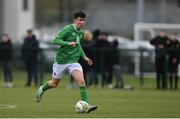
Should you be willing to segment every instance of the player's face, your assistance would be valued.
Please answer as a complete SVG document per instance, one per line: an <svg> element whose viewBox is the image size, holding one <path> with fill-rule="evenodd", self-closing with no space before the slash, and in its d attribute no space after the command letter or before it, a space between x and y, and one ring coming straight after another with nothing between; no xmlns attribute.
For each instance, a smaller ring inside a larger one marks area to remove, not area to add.
<svg viewBox="0 0 180 119"><path fill-rule="evenodd" d="M74 22L78 30L79 29L80 29L84 27L86 19L85 18L81 18L79 17L75 19L74 18Z"/></svg>

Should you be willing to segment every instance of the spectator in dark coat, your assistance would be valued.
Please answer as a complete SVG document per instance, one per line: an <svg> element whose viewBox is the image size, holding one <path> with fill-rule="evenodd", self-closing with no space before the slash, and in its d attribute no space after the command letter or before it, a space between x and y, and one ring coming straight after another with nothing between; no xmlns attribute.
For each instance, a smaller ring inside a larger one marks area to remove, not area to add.
<svg viewBox="0 0 180 119"><path fill-rule="evenodd" d="M101 31L98 29L94 31L93 32L93 40L92 38L93 45L91 49L92 55L93 56L92 59L94 61L92 67L92 76L91 74L90 79L92 82L91 86L92 84L96 87L97 87L99 83L99 80L98 75L100 72L99 68L98 68L100 64L99 65L99 61L98 56L99 56L98 49L99 49L98 44L98 38L100 34Z"/></svg>
<svg viewBox="0 0 180 119"><path fill-rule="evenodd" d="M27 72L27 79L26 86L31 86L32 81L34 78L34 83L36 87L38 84L38 77L37 64L37 60L39 48L39 43L37 39L36 40L36 36L32 33L32 30L28 30L27 32L27 36L24 40L24 42L22 46L22 57L23 57Z"/></svg>
<svg viewBox="0 0 180 119"><path fill-rule="evenodd" d="M11 87L13 86L13 82L12 69L12 65L13 53L13 49L12 51L13 46L8 34L4 34L1 36L0 49L0 55L3 69L4 81L4 86L7 87Z"/></svg>
<svg viewBox="0 0 180 119"><path fill-rule="evenodd" d="M155 63L156 77L157 85L157 89L167 89L167 57L166 59L167 55L166 50L168 46L169 42L168 37L167 37L165 32L164 31L160 31L160 34L154 38L150 40L150 43L155 46Z"/></svg>
<svg viewBox="0 0 180 119"><path fill-rule="evenodd" d="M93 59L93 54L92 49L94 45L94 43L92 39L93 37L92 33L90 31L86 30L84 34L84 38L81 42L81 45L83 50L88 57L89 55L89 58ZM79 61L83 68L84 76L86 83L88 87L92 85L93 84L92 73L92 67L88 65L88 64L84 62L82 58L81 57Z"/></svg>
<svg viewBox="0 0 180 119"><path fill-rule="evenodd" d="M108 33L104 32L100 33L97 44L98 51L97 49L98 57L97 55L98 61L97 59L97 64L100 64L98 65L97 65L102 77L101 80L101 85L102 89L105 85L108 85L111 89L112 85L110 84L112 84L112 80L109 79L111 78L108 78L110 74L112 71L112 69L110 65L112 65L108 62L110 62L111 58L109 54L110 54L111 47L111 43L109 42L107 38L108 38Z"/></svg>
<svg viewBox="0 0 180 119"><path fill-rule="evenodd" d="M180 60L180 55L178 50L180 47L180 43L177 38L175 33L173 33L170 39L169 51L168 64L169 77L170 89L174 89L177 90L178 88L178 67Z"/></svg>

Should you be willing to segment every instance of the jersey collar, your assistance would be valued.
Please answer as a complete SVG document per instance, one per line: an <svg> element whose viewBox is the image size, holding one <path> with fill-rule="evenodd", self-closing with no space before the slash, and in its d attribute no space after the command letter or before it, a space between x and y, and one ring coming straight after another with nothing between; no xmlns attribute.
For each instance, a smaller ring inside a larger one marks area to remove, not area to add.
<svg viewBox="0 0 180 119"><path fill-rule="evenodd" d="M79 33L84 31L82 29L82 28L78 31L75 25L76 24L72 24L75 31Z"/></svg>

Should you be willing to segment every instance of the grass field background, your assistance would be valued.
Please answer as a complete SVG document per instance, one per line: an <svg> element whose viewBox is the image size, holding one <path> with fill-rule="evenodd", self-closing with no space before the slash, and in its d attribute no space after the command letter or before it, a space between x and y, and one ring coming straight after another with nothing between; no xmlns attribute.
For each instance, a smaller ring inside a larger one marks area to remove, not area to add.
<svg viewBox="0 0 180 119"><path fill-rule="evenodd" d="M155 89L155 79L144 79L144 85L142 86L139 85L139 79L137 79L132 76L125 76L125 83L133 85L135 87L134 90L107 89L93 88L88 89L90 101L93 105L94 104L98 105L98 109L94 112L87 114L80 114L75 111L74 106L76 102L80 99L79 89L71 89L67 90L65 87L68 85L69 81L68 77L67 77L61 81L61 86L55 89L48 90L45 94L40 104L35 103L35 95L38 88L33 86L31 87L25 87L24 85L26 80L26 76L24 72L20 71L16 71L14 74L14 88L6 88L2 86L3 84L2 77L0 83L0 105L3 104L15 105L18 108L8 109L0 109L0 118L10 118L8 117L18 118L22 117L24 118L28 117L37 118L51 118L55 117L60 118L64 117L69 118L67 117L74 118L76 117L81 118L91 118L95 117L100 118L108 117L111 118L115 117L122 118L134 118L132 117L143 118L167 118L180 117L180 91L173 91L169 90L165 91ZM50 74L46 74L44 78L47 80L50 78Z"/></svg>

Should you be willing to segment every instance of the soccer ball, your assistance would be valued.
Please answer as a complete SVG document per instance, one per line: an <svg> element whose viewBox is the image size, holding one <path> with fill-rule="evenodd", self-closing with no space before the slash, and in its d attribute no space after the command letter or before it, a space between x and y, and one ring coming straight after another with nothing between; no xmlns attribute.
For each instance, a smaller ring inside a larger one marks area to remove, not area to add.
<svg viewBox="0 0 180 119"><path fill-rule="evenodd" d="M82 113L86 112L86 111L88 108L89 104L87 102L83 101L79 101L75 104L75 108L76 112Z"/></svg>

